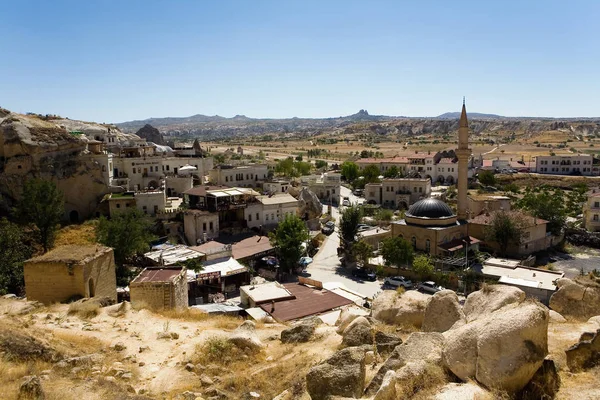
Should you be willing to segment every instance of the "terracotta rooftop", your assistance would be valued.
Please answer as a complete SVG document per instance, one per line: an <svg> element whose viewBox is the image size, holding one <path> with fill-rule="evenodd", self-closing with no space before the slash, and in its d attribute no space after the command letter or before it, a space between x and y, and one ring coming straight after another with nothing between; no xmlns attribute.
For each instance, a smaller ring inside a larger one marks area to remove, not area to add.
<svg viewBox="0 0 600 400"><path fill-rule="evenodd" d="M307 316L319 314L349 304L354 302L326 289L317 289L297 283L290 283L282 285L295 297L294 299L279 301L274 304L274 311L271 313L272 304L270 303L260 305L261 308L279 321L288 321L302 318Z"/></svg>
<svg viewBox="0 0 600 400"><path fill-rule="evenodd" d="M233 257L237 260L246 258L254 255L272 250L273 248L269 241L269 238L265 236L252 236L232 245L232 253Z"/></svg>
<svg viewBox="0 0 600 400"><path fill-rule="evenodd" d="M507 213L516 219L520 220L524 223L526 227L529 227L542 224L547 224L548 221L528 215L524 213L519 211L514 210L512 211L507 211ZM485 213L481 214L469 220L469 223L484 225L490 225L492 221L494 216L498 211L493 211L487 214Z"/></svg>
<svg viewBox="0 0 600 400"><path fill-rule="evenodd" d="M450 163L456 163L456 160L455 160L451 158L443 158L441 159L440 159L439 163L449 164Z"/></svg>
<svg viewBox="0 0 600 400"><path fill-rule="evenodd" d="M366 163L372 164L373 163L408 163L408 158L406 157L394 156L396 157L380 158L363 158L356 161L357 164Z"/></svg>
<svg viewBox="0 0 600 400"><path fill-rule="evenodd" d="M181 273L182 268L180 266L176 268L161 268L157 269L149 268L144 269L131 283L160 282L168 282L172 280Z"/></svg>
<svg viewBox="0 0 600 400"><path fill-rule="evenodd" d="M41 263L45 262L52 263L52 262L59 263L82 263L88 259L92 259L113 249L99 245L66 245L55 248L43 255L28 260L28 262Z"/></svg>

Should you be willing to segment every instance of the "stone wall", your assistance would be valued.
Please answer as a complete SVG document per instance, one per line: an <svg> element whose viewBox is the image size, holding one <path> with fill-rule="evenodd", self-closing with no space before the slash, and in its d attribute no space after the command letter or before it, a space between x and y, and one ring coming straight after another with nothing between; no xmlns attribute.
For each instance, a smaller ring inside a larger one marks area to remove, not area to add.
<svg viewBox="0 0 600 400"><path fill-rule="evenodd" d="M83 268L83 275L86 297L108 297L117 302L116 281L116 270L114 258L114 254L112 249L108 249L106 252L87 263ZM92 293L89 292L91 288Z"/></svg>
<svg viewBox="0 0 600 400"><path fill-rule="evenodd" d="M130 294L132 306L136 307L142 305L154 310L158 310L176 308L185 308L188 304L188 290L185 269L182 274L178 275L172 282L154 282L130 283Z"/></svg>

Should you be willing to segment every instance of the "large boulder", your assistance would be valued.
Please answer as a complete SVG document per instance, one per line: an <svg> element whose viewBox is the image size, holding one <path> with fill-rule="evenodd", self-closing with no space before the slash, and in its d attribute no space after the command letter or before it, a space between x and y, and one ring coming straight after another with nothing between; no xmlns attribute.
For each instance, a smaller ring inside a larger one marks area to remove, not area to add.
<svg viewBox="0 0 600 400"><path fill-rule="evenodd" d="M551 296L549 304L551 309L559 313L567 319L586 320L593 316L600 315L600 284L587 278L579 279L576 281L566 278L560 278L556 283L558 290Z"/></svg>
<svg viewBox="0 0 600 400"><path fill-rule="evenodd" d="M136 132L139 137L145 139L149 142L152 142L158 145L165 145L166 143L162 135L159 130L149 124L146 124Z"/></svg>
<svg viewBox="0 0 600 400"><path fill-rule="evenodd" d="M396 385L396 375L395 371L391 370L386 372L380 387L375 396L373 400L397 400Z"/></svg>
<svg viewBox="0 0 600 400"><path fill-rule="evenodd" d="M484 317L497 310L509 304L517 304L523 302L526 296L524 292L516 287L504 285L485 285L481 290L471 293L466 300L463 309L465 315L468 322L473 321L483 316Z"/></svg>
<svg viewBox="0 0 600 400"><path fill-rule="evenodd" d="M300 323L292 327L281 332L281 341L284 343L299 343L306 342L310 341L314 334L316 328L318 324L318 319L311 319L311 320Z"/></svg>
<svg viewBox="0 0 600 400"><path fill-rule="evenodd" d="M444 332L454 327L458 327L464 325L466 321L465 316L459 303L457 294L451 290L443 290L433 295L425 310L424 321L422 327L422 331L431 332Z"/></svg>
<svg viewBox="0 0 600 400"><path fill-rule="evenodd" d="M341 335L348 325L355 319L362 315L355 312L353 308L346 308L341 311L336 323L337 328L336 332Z"/></svg>
<svg viewBox="0 0 600 400"><path fill-rule="evenodd" d="M385 291L373 300L372 309L372 316L376 319L387 324L406 325L411 325L420 328L423 322L426 308L431 296L414 291L408 291L400 294L395 291Z"/></svg>
<svg viewBox="0 0 600 400"><path fill-rule="evenodd" d="M347 327L343 334L342 344L345 346L351 346L372 345L374 340L373 331L370 325L358 324L352 324Z"/></svg>
<svg viewBox="0 0 600 400"><path fill-rule="evenodd" d="M255 323L249 320L245 320L232 334L228 340L233 344L239 348L244 349L248 349L255 352L259 351L264 346L258 337L256 333Z"/></svg>
<svg viewBox="0 0 600 400"><path fill-rule="evenodd" d="M583 369L588 369L600 364L600 328L595 332L587 332L583 334L579 342L566 350L567 364L570 370L573 372Z"/></svg>
<svg viewBox="0 0 600 400"><path fill-rule="evenodd" d="M409 336L404 343L396 347L385 362L380 368L369 384L366 390L368 394L372 395L378 391L382 383L386 373L389 371L395 371L401 373L403 368L410 364L419 363L429 363L440 364L442 357L442 350L444 342L444 338L442 334L435 332L430 332L426 333L420 332L415 332Z"/></svg>
<svg viewBox="0 0 600 400"><path fill-rule="evenodd" d="M394 350L398 345L402 344L402 339L396 335L390 334L377 330L376 329L374 336L376 347L378 353L388 353Z"/></svg>
<svg viewBox="0 0 600 400"><path fill-rule="evenodd" d="M320 217L322 213L323 207L320 201L315 193L304 187L300 192L298 196L299 203L298 207L300 211L300 215L304 217L304 216L308 215L308 220Z"/></svg>
<svg viewBox="0 0 600 400"><path fill-rule="evenodd" d="M453 383L449 383L444 386L434 398L434 400L493 400L494 396L489 392L479 386L475 382L463 383L465 384Z"/></svg>
<svg viewBox="0 0 600 400"><path fill-rule="evenodd" d="M363 392L365 381L366 372L365 361L365 349L360 347L348 347L335 353L323 362L311 368L306 377L306 382L307 390L313 400L324 400L332 396L340 396L345 397L360 398Z"/></svg>
<svg viewBox="0 0 600 400"><path fill-rule="evenodd" d="M459 328L445 332L446 342L443 353L443 360L447 368L464 382L474 378L480 383L488 387L514 392L521 390L529 381L541 365L548 352L548 309L535 301L526 301L520 304L510 304L486 316L481 315L478 319Z"/></svg>

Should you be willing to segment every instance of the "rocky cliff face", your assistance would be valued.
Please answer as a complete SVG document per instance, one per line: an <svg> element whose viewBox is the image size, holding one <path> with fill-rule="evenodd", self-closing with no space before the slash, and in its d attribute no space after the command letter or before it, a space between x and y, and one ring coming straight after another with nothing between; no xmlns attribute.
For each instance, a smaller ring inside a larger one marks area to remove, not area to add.
<svg viewBox="0 0 600 400"><path fill-rule="evenodd" d="M146 124L136 132L136 135L144 139L149 142L152 142L159 145L166 145L165 141L160 131L149 124Z"/></svg>

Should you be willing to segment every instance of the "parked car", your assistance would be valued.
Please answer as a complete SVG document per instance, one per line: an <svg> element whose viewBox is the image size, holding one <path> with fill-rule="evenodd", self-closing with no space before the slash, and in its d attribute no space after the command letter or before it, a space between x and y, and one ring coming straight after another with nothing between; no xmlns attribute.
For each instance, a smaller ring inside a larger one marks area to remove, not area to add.
<svg viewBox="0 0 600 400"><path fill-rule="evenodd" d="M370 225L362 224L358 224L357 227L357 232L362 232L371 229L371 227Z"/></svg>
<svg viewBox="0 0 600 400"><path fill-rule="evenodd" d="M342 202L342 206L349 207L350 205L350 201L348 199L344 199Z"/></svg>
<svg viewBox="0 0 600 400"><path fill-rule="evenodd" d="M442 290L444 290L444 288L435 284L435 282L431 281L427 281L419 284L417 288L420 292L431 293L429 294L434 294Z"/></svg>
<svg viewBox="0 0 600 400"><path fill-rule="evenodd" d="M406 289L410 289L414 286L411 280L409 280L402 276L392 276L394 277L389 277L385 279L384 284L387 285L391 286L396 287L396 288L401 286L405 288Z"/></svg>
<svg viewBox="0 0 600 400"><path fill-rule="evenodd" d="M332 221L328 221L324 226L322 229L322 233L326 235L329 235L334 232L335 228L335 223Z"/></svg>
<svg viewBox="0 0 600 400"><path fill-rule="evenodd" d="M359 196L359 197L363 195L363 190L361 189L355 189L353 193L355 196Z"/></svg>
<svg viewBox="0 0 600 400"><path fill-rule="evenodd" d="M375 273L366 269L362 268L357 268L352 271L352 276L356 277L363 280L374 281L376 281L377 278Z"/></svg>
<svg viewBox="0 0 600 400"><path fill-rule="evenodd" d="M310 257L305 256L305 257L300 258L299 262L299 266L300 265L305 268L306 267L313 262L313 259Z"/></svg>

